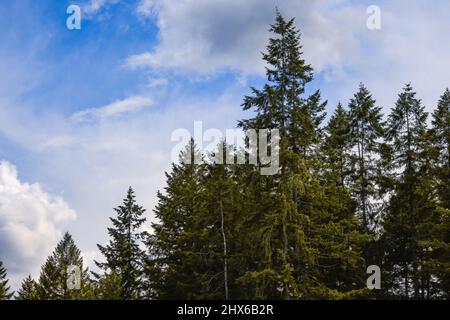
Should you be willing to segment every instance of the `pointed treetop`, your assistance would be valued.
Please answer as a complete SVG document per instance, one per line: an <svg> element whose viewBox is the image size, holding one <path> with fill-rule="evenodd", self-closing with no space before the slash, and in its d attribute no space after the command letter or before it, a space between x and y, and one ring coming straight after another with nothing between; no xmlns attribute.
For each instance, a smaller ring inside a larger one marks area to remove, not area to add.
<svg viewBox="0 0 450 320"><path fill-rule="evenodd" d="M8 286L7 271L5 267L4 268L3 263L4 262L0 261L0 300L7 300L11 298L13 294L13 293L10 292L10 287Z"/></svg>

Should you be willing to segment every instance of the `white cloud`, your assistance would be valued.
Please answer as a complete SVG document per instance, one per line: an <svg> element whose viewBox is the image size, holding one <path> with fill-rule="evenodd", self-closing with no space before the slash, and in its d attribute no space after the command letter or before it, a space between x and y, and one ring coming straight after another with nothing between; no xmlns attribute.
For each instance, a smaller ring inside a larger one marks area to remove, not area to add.
<svg viewBox="0 0 450 320"><path fill-rule="evenodd" d="M358 35L358 40L362 49L358 55L354 55L351 62L343 65L343 70L337 70L331 71L322 88L322 92L333 101L333 108L339 99L345 104L361 82L365 83L380 106L384 107L385 114L389 113L395 102L399 93L407 82L411 82L419 98L421 98L428 111L432 111L436 106L439 97L450 84L449 80L450 68L450 43L447 39L450 29L447 13L450 9L450 3L446 1L435 1L433 6L429 6L426 1L421 0L415 1L397 0L399 1L384 1L379 4L381 11L381 30L373 31L366 29Z"/></svg>
<svg viewBox="0 0 450 320"><path fill-rule="evenodd" d="M160 87L164 87L168 85L169 84L169 80L166 78L150 78L148 82L148 87L151 88Z"/></svg>
<svg viewBox="0 0 450 320"><path fill-rule="evenodd" d="M102 107L94 108L89 109L78 112L72 115L72 120L78 122L97 119L101 119L110 117L126 113L137 111L145 107L151 106L153 104L152 100L146 97L140 96L134 96L122 100L118 100L112 103Z"/></svg>
<svg viewBox="0 0 450 320"><path fill-rule="evenodd" d="M136 13L140 16L145 17L153 17L156 13L156 5L157 5L154 0L140 0L136 9Z"/></svg>
<svg viewBox="0 0 450 320"><path fill-rule="evenodd" d="M9 277L12 281L12 287L16 288L24 277L30 273L36 277L39 269L45 258L55 246L61 235L63 230L69 222L75 220L76 214L61 197L52 195L42 190L39 184L30 184L20 181L15 166L3 160L0 164L0 257L4 262L8 270Z"/></svg>
<svg viewBox="0 0 450 320"><path fill-rule="evenodd" d="M95 263L95 261L102 261L105 259L104 258L98 250L87 250L81 252L81 256L83 260L83 268L88 268L90 272L91 271L99 273L101 272L101 268L100 270ZM107 245L105 244L107 243L103 244L101 245Z"/></svg>
<svg viewBox="0 0 450 320"><path fill-rule="evenodd" d="M377 1L381 9L381 30L374 31L366 28L366 21L369 16L365 10L373 3L369 1L321 0L287 0L283 1L235 0L141 0L137 8L137 14L145 18L156 19L159 30L158 41L153 50L132 55L126 60L129 68L149 68L152 72L175 71L191 75L202 74L210 75L222 70L233 70L242 75L261 74L265 71L260 52L264 50L269 36L268 27L274 20L275 5L286 18L295 17L297 26L301 28L304 57L315 68L316 75L322 75L321 88L325 97L330 99L332 108L340 99L344 104L356 90L360 82L364 82L388 113L398 93L406 82L411 82L430 110L434 107L439 96L449 84L448 77L450 70L450 43L447 39L450 29L447 14L450 8L448 1L438 0L430 7L425 0L412 1Z"/></svg>
<svg viewBox="0 0 450 320"><path fill-rule="evenodd" d="M111 4L115 4L119 2L121 0L89 0L89 2L85 4L82 8L84 13L85 13L89 16L91 16L97 13L104 7Z"/></svg>
<svg viewBox="0 0 450 320"><path fill-rule="evenodd" d="M60 148L70 146L76 143L77 143L77 141L74 137L67 135L62 134L64 135L59 136L51 137L45 141L40 142L37 147L38 149L42 151L49 148Z"/></svg>
<svg viewBox="0 0 450 320"><path fill-rule="evenodd" d="M214 1L204 0L141 0L136 12L143 17L156 17L159 30L159 41L154 51L137 54L128 58L127 64L130 68L147 67L155 69L174 69L180 71L202 73L211 73L226 69L236 70L248 74L262 74L264 70L260 52L264 49L267 43L269 24L274 23L275 5L288 17L296 17L297 22L302 28L305 51L309 61L320 71L327 65L338 65L349 59L358 46L353 32L365 26L365 9L358 6L341 6L341 0L324 1L291 0L279 2L252 0L218 0Z"/></svg>

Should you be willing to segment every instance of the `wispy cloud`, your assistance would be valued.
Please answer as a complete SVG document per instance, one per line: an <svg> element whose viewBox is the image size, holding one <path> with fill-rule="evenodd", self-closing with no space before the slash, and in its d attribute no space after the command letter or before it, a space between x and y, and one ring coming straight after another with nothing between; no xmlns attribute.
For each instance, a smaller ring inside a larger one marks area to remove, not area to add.
<svg viewBox="0 0 450 320"><path fill-rule="evenodd" d="M89 16L90 16L97 13L104 7L110 4L115 4L121 1L119 0L89 0L82 8L84 13L85 13Z"/></svg>
<svg viewBox="0 0 450 320"><path fill-rule="evenodd" d="M136 8L136 12L139 16L144 17L153 17L157 12L157 7L158 2L153 0L139 0L138 4Z"/></svg>
<svg viewBox="0 0 450 320"><path fill-rule="evenodd" d="M123 100L119 100L105 106L100 107L96 108L92 108L78 112L72 115L71 119L76 122L80 122L99 119L107 118L115 116L126 113L133 112L137 111L145 107L151 106L154 102L149 98L141 96L133 96Z"/></svg>
<svg viewBox="0 0 450 320"><path fill-rule="evenodd" d="M169 80L166 78L150 78L148 82L148 87L151 88L160 87L164 87L168 85L169 84Z"/></svg>

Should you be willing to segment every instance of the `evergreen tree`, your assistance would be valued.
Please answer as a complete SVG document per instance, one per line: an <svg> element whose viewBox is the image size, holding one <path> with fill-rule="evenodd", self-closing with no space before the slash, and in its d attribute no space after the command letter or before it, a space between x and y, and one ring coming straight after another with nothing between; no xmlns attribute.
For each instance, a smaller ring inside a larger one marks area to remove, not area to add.
<svg viewBox="0 0 450 320"><path fill-rule="evenodd" d="M383 238L386 254L384 267L391 293L408 298L430 298L434 296L434 278L429 249L432 249L434 240L433 228L442 224L441 216L433 188L433 182L430 157L430 146L426 123L427 115L419 99L415 98L416 94L410 84L407 84L397 101L389 117L388 126L386 133L387 140L392 143L392 160L395 173L394 188L395 192L391 198L383 226L384 230Z"/></svg>
<svg viewBox="0 0 450 320"><path fill-rule="evenodd" d="M368 291L364 289L365 273L366 262L363 258L362 250L370 238L358 231L358 222L355 214L356 204L351 195L350 187L352 168L352 157L351 153L352 139L350 132L350 122L349 115L339 103L325 130L325 139L321 149L322 155L322 186L323 190L321 203L323 212L319 217L322 219L315 224L323 227L320 242L322 247L320 251L322 256L320 263L324 286L336 291L331 297L336 298L367 297Z"/></svg>
<svg viewBox="0 0 450 320"><path fill-rule="evenodd" d="M4 268L3 263L4 262L0 261L0 300L6 300L10 299L13 295L14 294L10 292L10 287L8 286L7 271L5 267Z"/></svg>
<svg viewBox="0 0 450 320"><path fill-rule="evenodd" d="M22 282L20 289L17 292L16 299L19 300L38 300L39 298L38 294L37 289L38 284L32 279L30 275Z"/></svg>
<svg viewBox="0 0 450 320"><path fill-rule="evenodd" d="M302 154L304 159L307 159L315 156L315 152L323 137L321 125L326 116L325 109L327 102L321 102L321 94L318 89L314 94L309 97L303 103L301 99L292 103L294 107L290 109L289 120L289 127L288 132L289 144L294 152Z"/></svg>
<svg viewBox="0 0 450 320"><path fill-rule="evenodd" d="M253 119L239 121L239 125L246 130L267 128L280 130L281 138L279 152L281 169L279 173L266 177L252 175L254 190L250 189L253 208L249 210L253 223L250 242L262 244L255 249L263 253L258 259L254 270L250 270L239 280L246 285L254 284L256 298L342 298L360 289L362 285L362 266L365 261L361 259L359 245L362 235L355 230L356 226L351 207L346 207L345 213L330 209L331 204L325 195L331 196L331 189L326 188L321 182L320 177L323 167L318 156L320 138L324 136L320 126L325 116L323 112L326 103L321 102L319 90L310 97L304 98L305 85L312 80L312 68L301 59L300 35L294 24L294 20L287 21L277 12L276 24L270 29L277 36L269 40L268 53L263 55L263 59L268 63L267 76L269 83L265 85L263 90L252 89L254 95L245 97L243 106L245 110L253 108L257 112ZM330 277L326 280L327 268L338 265L336 270L347 265L359 279L352 282L354 286L336 286L337 279ZM333 191L333 201L340 195ZM338 252L332 252L338 248Z"/></svg>
<svg viewBox="0 0 450 320"><path fill-rule="evenodd" d="M339 103L333 115L330 119L327 126L325 142L323 146L324 161L330 166L330 172L336 179L335 183L342 188L344 188L348 185L351 172L351 141L349 116L340 103Z"/></svg>
<svg viewBox="0 0 450 320"><path fill-rule="evenodd" d="M377 172L377 160L381 150L380 139L383 135L383 129L381 108L374 106L376 102L365 86L361 84L358 91L350 101L349 105L350 127L350 134L352 138L352 145L354 152L354 164L352 182L352 188L354 196L358 204L357 212L360 218L364 228L368 231L373 231L376 227L379 211L373 199L377 196L376 184Z"/></svg>
<svg viewBox="0 0 450 320"><path fill-rule="evenodd" d="M433 113L432 126L432 138L435 154L434 161L435 159L436 174L438 178L438 189L441 203L446 209L450 209L450 193L449 189L450 181L450 90L446 88L446 90L439 100L437 108Z"/></svg>
<svg viewBox="0 0 450 320"><path fill-rule="evenodd" d="M301 150L304 155L315 140L316 130L313 114L322 108L318 101L320 97L319 93L309 100L304 98L305 85L312 80L312 69L301 57L300 33L294 25L294 19L286 21L277 10L275 24L269 29L275 36L268 41L267 52L263 54L263 60L269 65L266 69L268 82L261 91L252 87L253 95L244 97L243 110L255 109L257 115L251 119L239 121L239 125L245 130L252 129L279 129L281 138L279 154L281 170L279 174L260 179L265 188L264 193L267 197L265 203L270 202L269 206L254 210L261 222L258 228L265 255L256 271L247 274L246 279L256 283L258 297L276 297L277 290L281 289L281 296L286 299L301 296L295 277L295 273L303 277L306 273L298 271L303 267L299 266L309 258L299 259L303 255L310 255L302 225L307 219L306 213L296 210L302 188L303 179L308 177L307 167L298 154Z"/></svg>
<svg viewBox="0 0 450 320"><path fill-rule="evenodd" d="M40 300L70 300L89 299L91 291L91 283L88 276L88 270L83 268L83 261L80 250L76 246L72 237L67 231L61 240L57 245L54 251L47 259L42 267L37 287L37 293ZM69 277L68 270L68 266L77 266L80 270L80 289L69 289L68 284Z"/></svg>
<svg viewBox="0 0 450 320"><path fill-rule="evenodd" d="M266 73L270 84L266 84L262 91L252 87L253 96L246 96L243 104L244 110L256 108L258 116L252 119L240 121L240 126L245 129L256 128L276 129L280 128L284 136L290 123L290 114L294 108L304 105L304 101L301 97L305 89L305 85L312 80L312 68L301 57L300 32L295 28L294 19L286 21L277 9L276 19L275 24L271 26L270 31L276 36L271 38L267 47L267 53L263 53L263 59L268 65ZM306 115L308 118L311 111L307 111Z"/></svg>
<svg viewBox="0 0 450 320"><path fill-rule="evenodd" d="M114 269L109 273L105 273L98 279L97 284L95 290L95 295L96 299L103 300L122 300L122 283L121 276Z"/></svg>
<svg viewBox="0 0 450 320"><path fill-rule="evenodd" d="M292 20L287 21L277 12L276 22L269 30L275 34L262 57L267 64L267 82L261 90L252 87L252 94L244 98L243 109L255 111L255 117L238 122L244 130L268 129L272 135L278 129L281 137L279 148L270 152L279 152L280 170L271 176L260 175L261 165L222 165L210 160L197 164L187 163L173 164L171 173L167 175L167 187L164 194L158 193L159 202L155 212L159 221L153 224L154 233L148 240L149 255L146 266L150 297L166 299L214 299L218 298L271 299L277 298L342 299L380 297L438 298L448 296L448 259L442 257L448 256L448 210L443 206L448 191L445 168L448 153L444 110L448 109L448 93L441 98L439 115L431 132L426 131L426 114L410 85L405 88L390 116L386 133L381 112L368 90L362 84L349 104L349 113L339 104L325 129L321 128L326 102L321 102L320 90L305 98L305 85L312 80L312 69L301 57L300 34ZM384 293L378 294L370 293L366 287L366 266L376 263L384 269L383 282ZM192 142L181 158L191 157L195 146ZM252 152L250 143L247 139L247 151Z"/></svg>
<svg viewBox="0 0 450 320"><path fill-rule="evenodd" d="M427 232L428 237L428 241L423 241L419 244L427 250L424 250L425 265L424 268L425 277L421 276L422 293L427 292L426 298L450 299L450 210L442 207L443 206L437 206L436 211L438 218L425 226L428 228L422 231Z"/></svg>
<svg viewBox="0 0 450 320"><path fill-rule="evenodd" d="M105 258L106 262L94 261L98 267L106 272L115 272L120 276L122 292L120 296L122 300L138 299L142 296L143 266L144 253L140 246L142 242L146 237L147 233L139 230L146 220L143 216L145 209L136 203L135 197L133 189L129 187L126 197L123 201L123 204L114 209L117 215L117 218L110 218L113 226L108 228L108 233L111 238L107 246L97 245L100 251ZM100 275L93 273L98 280Z"/></svg>
<svg viewBox="0 0 450 320"><path fill-rule="evenodd" d="M442 298L449 299L450 295L450 197L449 187L450 183L450 120L450 92L448 88L439 100L437 108L433 113L432 128L430 131L432 146L433 175L435 178L435 182L438 197L439 209L441 223L429 226L433 235L433 241L428 242L429 265L432 273L437 275L438 280L437 287L438 293Z"/></svg>
<svg viewBox="0 0 450 320"><path fill-rule="evenodd" d="M196 219L198 228L203 229L201 243L203 243L201 252L209 257L205 274L210 293L209 298L219 298L224 299L235 298L245 298L246 296L238 282L238 278L244 274L242 268L247 262L242 255L245 250L246 243L242 233L249 232L242 229L242 220L245 219L245 214L242 210L241 205L243 201L242 195L235 182L235 170L238 165L228 164L217 164L214 160L217 153L213 153L209 162L204 164L205 169L201 183L203 187L199 200L202 206ZM225 143L218 145L218 153L226 156L227 150Z"/></svg>
<svg viewBox="0 0 450 320"><path fill-rule="evenodd" d="M197 159L201 159L197 151L193 139L180 156L178 164L173 163L171 173L166 173L167 185L164 193L158 192L158 204L154 211L157 222L152 223L153 233L147 241L148 255L146 266L146 273L150 283L149 295L153 298L166 299L200 299L204 293L204 289L201 272L199 271L204 264L203 256L198 252L202 229L196 229L196 216L201 206L199 199L201 188L200 182L204 168L203 164L193 163L197 152Z"/></svg>
<svg viewBox="0 0 450 320"><path fill-rule="evenodd" d="M400 94L395 106L389 116L388 127L386 133L387 140L393 142L393 160L396 167L403 170L405 178L412 178L423 160L420 156L422 145L421 140L423 139L426 129L426 125L427 113L425 112L420 100L415 97L415 93L411 85L407 84L402 93Z"/></svg>

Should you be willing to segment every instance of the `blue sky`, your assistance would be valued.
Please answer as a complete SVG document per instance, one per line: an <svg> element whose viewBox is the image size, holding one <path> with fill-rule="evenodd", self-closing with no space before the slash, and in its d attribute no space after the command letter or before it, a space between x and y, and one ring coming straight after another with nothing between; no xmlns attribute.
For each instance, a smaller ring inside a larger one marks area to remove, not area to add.
<svg viewBox="0 0 450 320"><path fill-rule="evenodd" d="M429 1L417 0L412 1L288 0L281 1L237 0L78 0L14 0L0 3L0 194L0 257L9 269L15 287L26 274L37 275L39 267L64 230L71 231L89 263L96 255L95 244L106 241L106 229L113 206L118 206L129 184L135 188L139 202L147 208L151 221L156 191L164 186L164 171L169 168L171 150L175 144L169 137L176 128L193 129L194 120L202 120L205 128L234 128L237 120L246 116L239 105L251 86L260 86L264 81L264 66L259 56L269 36L268 25L273 22L275 5L288 17L294 17L302 31L305 56L316 72L310 91L320 88L324 98L329 100L329 114L339 100L346 104L361 82L365 83L387 113L404 84L410 80L430 112L450 82L449 2L444 0ZM66 9L71 3L82 7L82 30L68 30ZM372 3L381 8L381 30L366 29L367 8Z"/></svg>

